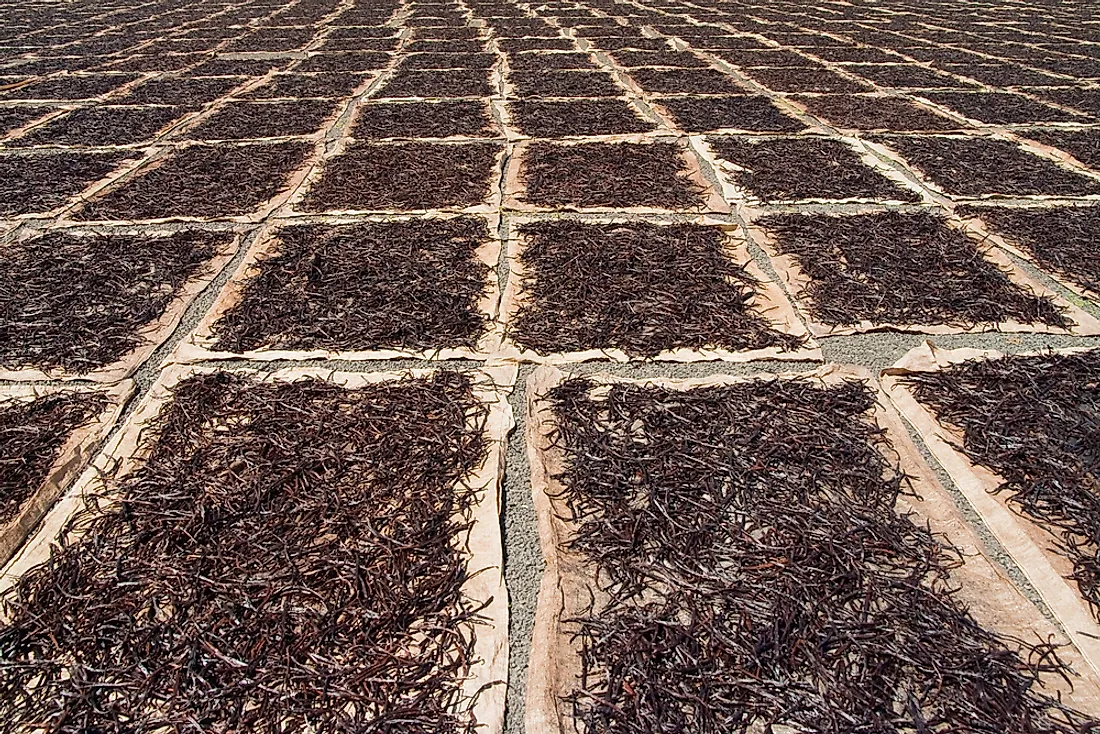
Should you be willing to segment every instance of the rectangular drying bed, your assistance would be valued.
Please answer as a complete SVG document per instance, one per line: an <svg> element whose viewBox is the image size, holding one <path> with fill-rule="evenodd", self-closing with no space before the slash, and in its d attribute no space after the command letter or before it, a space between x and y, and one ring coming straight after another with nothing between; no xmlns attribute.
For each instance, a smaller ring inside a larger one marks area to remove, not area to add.
<svg viewBox="0 0 1100 734"><path fill-rule="evenodd" d="M964 349L942 350L928 342L905 355L896 365L884 371L882 382L892 402L920 435L927 446L1093 665L1100 668L1100 601L1096 559L1097 531L1095 454L1100 428L1097 421L1100 372L1100 351L1077 348L1010 356L990 350Z"/></svg>
<svg viewBox="0 0 1100 734"><path fill-rule="evenodd" d="M10 667L2 682L2 719L78 732L120 721L135 729L193 725L257 732L398 726L407 732L501 731L507 659L507 599L503 584L498 502L504 440L512 419L502 390L514 380L514 370L351 374L319 369L269 371L170 367L105 453L49 515L38 533L3 570L4 615L0 635Z"/></svg>
<svg viewBox="0 0 1100 734"><path fill-rule="evenodd" d="M570 377L552 367L538 368L528 382L528 442L534 495L546 568L540 590L527 695L527 731L545 733L617 730L787 731L856 729L876 725L921 732L949 727L1000 730L1024 719L1037 731L1066 731L1100 712L1095 670L1072 644L1059 649L1057 663L1044 643L1067 639L1005 578L933 476L866 371L829 365L809 374L636 381L612 377Z"/></svg>

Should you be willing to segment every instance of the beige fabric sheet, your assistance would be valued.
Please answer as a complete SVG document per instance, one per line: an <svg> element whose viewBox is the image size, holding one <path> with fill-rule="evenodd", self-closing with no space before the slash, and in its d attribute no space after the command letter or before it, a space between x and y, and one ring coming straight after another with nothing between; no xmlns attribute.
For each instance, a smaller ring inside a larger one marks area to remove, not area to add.
<svg viewBox="0 0 1100 734"><path fill-rule="evenodd" d="M908 353L894 366L883 371L882 384L890 400L913 427L982 520L1014 560L1094 668L1100 671L1100 628L1087 603L1080 595L1074 582L1067 578L1073 570L1071 561L1052 547L1056 537L1038 523L1024 516L1010 505L1004 495L993 493L1005 480L993 472L972 462L966 455L954 446L962 446L963 432L940 423L932 410L920 404L901 381L908 374L937 371L968 360L994 358L1005 355L997 351L972 349L942 350L927 342ZM1087 348L1054 350L1062 354L1083 351Z"/></svg>
<svg viewBox="0 0 1100 734"><path fill-rule="evenodd" d="M653 358L659 361L678 362L716 361L739 362L767 359L820 361L823 357L819 345L813 340L781 288L761 271L748 252L747 242L736 237L737 226L702 217L695 223L720 227L727 232L727 255L733 261L741 265L758 283L752 305L770 324L773 329L782 333L807 337L805 347L794 351L783 351L776 347L738 352L721 349L694 349L682 348L666 351ZM526 302L521 286L525 273L520 257L524 247L517 229L530 220L514 217L511 222L507 248L508 278L500 308L504 329L499 349L494 356L496 360L560 364L599 360L608 360L620 362L641 361L618 349L596 349L540 355L532 350L522 348L507 337L507 328ZM600 220L600 225L636 221L627 219Z"/></svg>
<svg viewBox="0 0 1100 734"><path fill-rule="evenodd" d="M500 293L496 271L502 245L497 237L499 214L483 215L490 237L475 253L477 260L490 268L487 278L487 289L477 309L485 318L487 328L475 348L446 348L420 351L395 349L353 350L323 350L260 349L237 353L215 350L214 325L242 299L247 280L259 272L258 263L274 254L279 246L277 235L278 228L298 223L292 220L270 225L252 246L244 259L196 327L178 346L170 360L181 363L240 358L264 361L287 360L333 359L354 361L400 359L446 360L451 359L486 360L497 351L500 340L500 325L497 315ZM345 220L333 217L321 217L325 224L360 223L367 221L407 221L425 217L397 217ZM435 214L428 217L446 219L463 215L457 214Z"/></svg>
<svg viewBox="0 0 1100 734"><path fill-rule="evenodd" d="M830 325L817 322L813 316L805 293L811 281L793 256L780 254L772 237L763 228L754 225L749 227L750 235L766 254L796 303L796 307L807 323L811 334L817 337L848 335L878 331L895 331L919 333L933 335L989 332L1070 334L1080 336L1100 335L1100 320L1032 278L995 247L978 244L985 260L1005 273L1012 283L1039 296L1046 296L1065 309L1066 316L1075 324L1068 330L1041 323L1029 324L1012 321L976 325L966 328L944 325L929 325L866 321L853 325ZM750 214L752 220L763 213L757 211Z"/></svg>
<svg viewBox="0 0 1100 734"><path fill-rule="evenodd" d="M261 222L291 199L302 187L311 171L315 169L320 159L320 152L324 147L324 140L315 140L314 150L293 173L288 176L278 194L268 200L257 210L242 215L228 216L204 217L180 215L142 220L134 220L146 224L159 224L175 222L201 222L224 221L248 224L255 224ZM114 189L138 180L148 173L161 166L175 153L204 143L186 142L160 146L154 153L120 175L113 176L82 199L79 206L73 206L66 212L66 216L107 195ZM85 225L101 224L117 220L89 220L80 222ZM257 143L244 144L237 142L235 147L256 147ZM284 139L275 139L269 142L278 142Z"/></svg>
<svg viewBox="0 0 1100 734"><path fill-rule="evenodd" d="M674 142L681 147L681 158L685 166L687 180L700 188L702 195L699 206L694 209L678 209L674 210L652 207L599 207L545 206L527 202L524 197L526 189L523 180L523 166L529 149L534 142L547 142L526 140L516 143L504 173L503 205L505 209L521 212L572 211L591 213L667 214L675 212L694 211L716 213L730 213L730 206L703 173L700 159L686 138L671 138L666 134L650 133L601 137L601 142L644 144L662 142ZM562 140L554 143L561 146L584 145L584 141Z"/></svg>
<svg viewBox="0 0 1100 734"><path fill-rule="evenodd" d="M878 199L862 197L850 197L842 199L822 198L815 198L765 202L759 198L751 191L736 184L732 175L743 169L736 164L720 158L707 141L706 137L716 137L715 132L705 136L692 136L693 143L702 156L712 165L717 173L725 199L735 204L742 203L751 207L760 207L766 205L777 206L794 203L803 204L871 204L897 206L914 203L898 199ZM861 162L876 172L914 194L923 195L924 191L913 186L912 182L894 168L886 165L878 158L862 147L852 147L850 137L830 138L803 135L791 137L800 137L813 140L829 140L846 143L853 153L859 156ZM754 138L767 139L757 134Z"/></svg>
<svg viewBox="0 0 1100 734"><path fill-rule="evenodd" d="M563 453L554 446L555 422L551 410L540 398L568 376L557 368L545 366L534 370L527 383L527 442L540 542L546 565L539 592L526 697L526 731L542 734L563 734L577 730L566 705L561 705L561 697L573 691L579 668L579 647L572 642L570 626L563 621L585 609L592 598L590 572L579 557L562 548L572 531L569 514L557 498L562 490L555 478L563 468ZM1002 569L989 559L986 549L921 458L897 415L887 407L885 395L881 395L874 417L884 429L902 469L914 479L914 488L921 499L906 497L899 503L899 512L914 511L917 522L923 522L962 551L965 563L952 572L952 579L960 587L959 596L979 623L992 630L1030 640L1039 638L1069 643L1060 657L1079 674L1071 688L1057 677L1045 679L1047 693L1060 692L1067 703L1095 715L1100 714L1100 676L1087 657L1012 584ZM745 377L719 375L693 380L652 379L632 380L606 375L595 378L603 383L622 382L686 389L766 378L777 375L761 374ZM830 385L850 378L864 381L877 390L873 379L865 369L828 364L812 372L798 374ZM794 377L791 372L778 377Z"/></svg>
<svg viewBox="0 0 1100 734"><path fill-rule="evenodd" d="M114 385L105 387L73 386L62 387L25 384L11 384L0 386L0 405L14 401L28 401L59 393L99 393L106 396L108 403L102 412L90 422L74 431L63 445L43 482L28 498L15 517L0 527L0 564L6 562L15 552L66 488L77 478L91 459L100 443L116 422L133 391L133 383L127 379Z"/></svg>
<svg viewBox="0 0 1100 734"><path fill-rule="evenodd" d="M240 244L240 234L234 235L206 265L200 273L184 284L176 298L167 307L159 318L138 331L137 336L142 342L138 347L118 361L88 373L78 374L58 369L46 371L32 368L11 370L0 368L0 379L9 381L86 380L110 384L132 375L175 330L187 308L198 294L214 281L234 256ZM170 232L160 233L152 232L150 236L166 235Z"/></svg>
<svg viewBox="0 0 1100 734"><path fill-rule="evenodd" d="M475 396L491 409L484 431L492 446L484 462L465 482L486 488L481 499L472 510L473 525L467 537L455 541L467 554L470 576L463 589L464 596L475 601L493 600L481 613L487 623L477 627L475 655L479 661L462 685L469 695L489 685L478 697L473 714L485 734L498 734L502 732L508 668L508 598L504 583L502 541L500 531L500 495L508 433L515 424L507 396L518 374L514 367L500 366L475 371ZM171 398L170 389L192 375L222 371L219 367L177 366L166 368L125 425L45 519L28 543L0 571L0 594L11 588L24 573L47 560L65 525L77 512L87 511L98 496L100 509L107 509L110 499L104 495L109 480L123 478L139 467L148 453L148 427ZM416 370L364 373L339 372L324 368L290 368L267 372L251 369L225 370L262 377L264 381L293 381L305 378L323 379L348 389L404 378L430 376L435 370ZM66 540L75 541L79 536L70 534Z"/></svg>
<svg viewBox="0 0 1100 734"><path fill-rule="evenodd" d="M385 214L404 215L420 213L446 213L491 214L499 211L501 203L500 181L502 168L510 147L497 139L478 139L465 142L492 143L501 145L486 184L489 193L481 203L465 207L453 207L418 209L334 209L321 212L308 212L299 209L311 189L324 176L326 164L344 153L352 141L350 138L340 138L329 146L318 160L313 160L308 170L299 172L301 179L286 197L281 197L280 205L285 204L287 211L279 213L281 217L306 216L314 217L318 214L338 216L344 215ZM380 142L380 146L401 144ZM444 141L444 145L463 144ZM373 143L379 141L363 141Z"/></svg>

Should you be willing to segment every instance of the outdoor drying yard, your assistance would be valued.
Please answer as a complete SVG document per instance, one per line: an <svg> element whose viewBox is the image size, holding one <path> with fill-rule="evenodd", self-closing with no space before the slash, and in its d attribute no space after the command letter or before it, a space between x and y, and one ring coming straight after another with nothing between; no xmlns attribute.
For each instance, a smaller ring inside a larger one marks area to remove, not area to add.
<svg viewBox="0 0 1100 734"><path fill-rule="evenodd" d="M0 734L83 733L689 734L839 732L1076 734L1100 729L1100 8L1088 0L546 0L0 0Z"/></svg>

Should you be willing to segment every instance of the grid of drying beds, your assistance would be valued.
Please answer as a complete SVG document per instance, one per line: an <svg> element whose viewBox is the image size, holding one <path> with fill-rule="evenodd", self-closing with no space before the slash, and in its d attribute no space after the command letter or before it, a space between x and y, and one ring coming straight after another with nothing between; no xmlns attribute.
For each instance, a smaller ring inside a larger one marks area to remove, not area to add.
<svg viewBox="0 0 1100 734"><path fill-rule="evenodd" d="M51 144L54 126L77 135L139 133L143 126L127 118L111 119L108 106L82 108L15 131L0 141L0 213L5 227L57 219L62 223L179 220L256 221L276 209L299 216L360 212L467 210L501 203L511 210L657 210L695 213L743 208L750 217L756 208L824 203L897 205L923 203L948 209L1003 201L1029 210L1096 202L1100 194L1100 175L1094 170L1096 131L1049 129L1035 141L984 130L938 134L887 132L831 134L825 123L803 114L807 124L781 114L772 101L747 93L740 96L681 97L655 100L647 108L656 122L645 122L627 99L542 100L412 99L298 99L276 102L229 99L214 103L169 138L152 145L127 145ZM677 128L672 102L705 106L704 114L725 116L726 130ZM762 104L802 133L769 135L750 123ZM898 101L871 97L868 103L886 110ZM1081 136L1081 151L1075 149L1055 139ZM159 107L138 108L144 114L164 115ZM609 183L600 190L590 179L597 175ZM382 95L399 77L380 85ZM29 108L4 107L4 115ZM165 94L180 94L173 83Z"/></svg>
<svg viewBox="0 0 1100 734"><path fill-rule="evenodd" d="M1063 8L1013 7L1017 20L936 4L943 26L922 24L930 9L837 7L817 18L803 4L695 3L614 2L219 5L95 10L33 51L0 70L0 245L1 554L0 718L15 731L135 730L500 732L510 642L499 502L512 392L523 389L531 481L545 563L525 695L528 732L842 730L1082 732L1100 718L1097 464L1100 355L1085 350L1020 357L922 347L880 376L832 363L804 373L639 381L567 372L577 360L820 360L817 338L876 330L1098 333L1085 301L1098 302L1095 60L1075 54L1098 41ZM412 371L343 372L315 361L401 358L431 358ZM971 522L915 450L905 420L962 492ZM1011 557L1027 584L1015 585L981 538L992 536ZM218 292L197 325L178 328L202 291ZM6 6L7 30L49 21ZM1028 260L1066 289L1055 293L1017 264ZM1020 17L1040 34L1008 53ZM156 380L140 397L129 379L144 364ZM516 364L543 363L520 386Z"/></svg>
<svg viewBox="0 0 1100 734"><path fill-rule="evenodd" d="M327 123L309 135L239 143L183 143L108 152L16 152L0 155L15 210L9 211L4 300L10 314L4 374L104 374L115 380L144 358L135 340L148 347L172 330L174 314L242 248L248 253L200 330L181 351L181 357L306 355L439 356L570 361L594 356L746 359L764 355L813 356L813 337L889 328L937 333L998 329L1095 335L1098 323L1080 304L1096 300L1100 270L1091 242L1100 218L1096 173L1055 149L1001 138L997 133L847 137L822 129L799 135L694 134L656 113L652 131L637 131L603 105L646 104L640 97L581 100L382 99L414 52L395 67L343 101L297 100L286 104L326 105ZM194 128L265 132L265 125L299 124L290 108L257 112L255 101L213 103ZM539 138L511 130L513 112L520 129L611 117L610 134ZM736 116L748 100L789 121L766 95L682 96L652 102L708 105ZM72 331L118 333L108 353L91 355ZM1028 274L1013 258L1027 260L1068 290L1060 295ZM495 43L483 28L444 29L471 38L431 43ZM627 69L615 89L628 89L639 70ZM679 89L698 83L689 67ZM53 297L60 283L68 293L63 302ZM71 266L95 259L98 269ZM508 90L511 70L496 85ZM472 54L417 52L432 57ZM660 273L646 262L669 263Z"/></svg>
<svg viewBox="0 0 1100 734"><path fill-rule="evenodd" d="M1093 83L1097 62L1029 46L1011 63L997 63L979 34L973 53L953 34L905 27L890 44L851 17L850 37L737 17L729 6L704 20L643 6L564 3L536 8L504 1L342 8L313 4L313 15L273 13L257 30L233 26L218 34L169 36L193 50L158 56L141 42L129 51L99 44L92 70L69 68L89 50L78 45L59 57L30 55L4 67L11 76L0 92L4 124L0 159L0 208L7 228L23 225L179 221L256 222L271 214L312 217L362 213L466 211L730 213L752 222L770 210L822 204L890 209L918 203L973 220L979 234L1009 220L1019 248L1076 290L1095 290L1098 275L1081 233L1094 225L1098 187ZM1052 248L1033 243L1052 223L1061 230Z"/></svg>
<svg viewBox="0 0 1100 734"><path fill-rule="evenodd" d="M272 219L262 224L203 228L174 224L21 231L4 243L0 285L0 377L7 380L91 380L112 383L133 374L166 341L164 364L225 359L473 359L496 363L650 359L680 361L821 358L817 338L890 329L931 334L993 331L1095 335L1100 323L1072 291L1057 292L1031 275L968 220L921 209L853 213L776 213L746 226L728 218L616 213L567 216L498 212L339 216L316 219ZM1012 252L1050 254L1062 234L1087 255L1091 210L1074 210L1083 221L1014 212L1005 214ZM183 336L174 336L181 319L204 289L214 302L195 305ZM1077 291L1096 302L1091 287Z"/></svg>
<svg viewBox="0 0 1100 734"><path fill-rule="evenodd" d="M178 358L314 356L461 356L498 360L566 361L594 357L747 358L816 356L814 337L889 328L939 333L990 329L1095 334L1097 325L1079 299L1096 299L1100 270L1090 241L1100 216L1089 112L1065 110L999 87L990 68L984 82L962 83L958 68L935 72L933 86L878 75L869 92L850 76L893 70L898 78L919 78L909 62L870 63L878 47L840 43L834 35L770 36L754 21L739 29L726 9L709 24L631 5L594 11L573 3L541 8L495 1L340 8L311 4L313 21L272 13L273 33L232 28L226 38L202 36L219 57L178 54L179 69L60 72L39 58L8 66L15 81L2 91L11 120L0 162L8 251L5 375L122 377L140 363L193 296L243 247L248 256ZM1054 92L1090 82L1087 62L1055 70ZM1005 254L1030 261L1069 291L1058 296ZM154 63L149 60L115 51L110 65ZM1033 91L1049 88L1016 67ZM111 333L90 351L86 338ZM668 262L658 274L643 263ZM95 259L98 270L71 266Z"/></svg>
<svg viewBox="0 0 1100 734"><path fill-rule="evenodd" d="M834 363L808 371L677 380L575 374L544 364L518 387L515 365L351 373L315 366L265 369L235 365L176 365L165 369L101 452L95 449L130 397L131 383L7 387L0 405L3 616L0 622L0 711L12 730L84 731L109 724L136 731L192 726L257 731L376 729L415 732L501 732L508 667L508 605L503 573L499 496L513 416L508 393L526 390L524 426L544 560L526 692L527 732L657 730L860 729L1073 732L1089 730L1100 715L1100 586L1096 448L1100 443L1100 350L1074 349L1014 356L924 345L880 375ZM968 521L917 450L902 419L917 431L980 518ZM1012 582L979 534L976 521L1008 552L1043 605Z"/></svg>

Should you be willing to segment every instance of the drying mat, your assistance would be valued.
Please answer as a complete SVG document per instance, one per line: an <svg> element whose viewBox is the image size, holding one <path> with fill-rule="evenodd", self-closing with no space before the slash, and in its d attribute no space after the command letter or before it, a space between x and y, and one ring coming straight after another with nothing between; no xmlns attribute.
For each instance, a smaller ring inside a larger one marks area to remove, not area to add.
<svg viewBox="0 0 1100 734"><path fill-rule="evenodd" d="M1020 194L984 193L978 194L954 194L918 165L910 162L903 156L881 142L866 138L860 138L859 142L862 146L901 171L911 172L913 179L924 191L926 197L947 208L957 204L992 202L1009 200L1035 202L1059 201L1069 198L1082 202L1100 202L1100 194L1074 193L1068 194L1044 194L1040 193ZM1018 144L1021 140L1013 130L982 129L980 134L964 134L947 131L930 134L910 133L890 133L898 137L914 137L989 140ZM1080 167L1074 164L1061 152L1047 146L1036 145L1029 141L1026 147L1031 151L1046 154L1035 156L1037 160L1051 163L1067 172L1076 174L1086 179ZM935 112L944 113L943 108L935 108Z"/></svg>
<svg viewBox="0 0 1100 734"><path fill-rule="evenodd" d="M132 143L86 143L68 142L64 143L52 142L40 143L25 146L23 137L13 140L18 147L14 150L31 150L57 152L80 152L90 148L96 151L128 153L134 156L142 157L150 152L168 136L197 118L201 113L194 110L185 111L181 110L175 119L166 122L154 132ZM62 108L54 109L48 117L35 119L33 126L27 125L9 132L8 136L0 135L0 139L12 139L16 132L26 135L35 133L48 127L65 113L70 112L97 109L93 107L69 106ZM138 105L125 105L143 111L150 108Z"/></svg>
<svg viewBox="0 0 1100 734"><path fill-rule="evenodd" d="M903 382L904 376L916 373L937 371L971 360L999 358L1006 355L996 351L967 348L951 350L938 349L930 342L925 342L882 373L882 384L891 401L919 434L933 455L984 522L1011 556L1065 628L1070 637L1093 666L1100 670L1100 625L1073 582L1067 578L1073 573L1073 564L1066 555L1056 552L1050 547L1056 536L1011 507L1004 495L995 492L1005 481L992 471L971 461L958 447L963 445L963 433L939 422L932 411L917 401ZM1049 352L1053 354L1068 354L1087 350L1087 348L1069 348Z"/></svg>
<svg viewBox="0 0 1100 734"><path fill-rule="evenodd" d="M822 361L823 357L820 347L809 335L805 326L781 288L759 268L749 253L747 241L734 237L737 226L700 216L694 223L722 227L727 233L727 256L758 282L752 302L755 311L766 319L772 328L781 333L807 338L801 350L785 351L777 347L736 352L722 349L697 349L683 348L666 351L653 358L658 361L677 362L721 361L732 362L745 362L762 359ZM517 229L526 223L542 220L514 216L509 222L506 262L509 268L508 278L499 311L505 329L499 348L494 357L499 360L553 364L561 364L600 360L609 360L619 362L644 361L619 349L594 349L541 355L533 350L520 347L507 337L507 326L526 302L520 288L525 272L520 257L524 247ZM637 221L624 218L600 219L596 224L607 225Z"/></svg>
<svg viewBox="0 0 1100 734"><path fill-rule="evenodd" d="M472 658L479 661L461 687L468 697L478 693L473 713L485 734L499 734L503 727L508 659L508 602L503 573L503 554L499 519L500 495L508 433L515 424L507 397L518 373L511 367L496 367L473 372L475 398L490 409L483 428L489 445L485 460L476 471L459 481L470 487L484 487L481 498L470 510L471 528L466 537L457 542L467 557L469 576L462 589L463 597L475 601L493 600L478 614L486 623L479 626ZM248 369L222 370L216 367L178 366L166 368L121 430L47 516L29 542L0 570L0 594L7 592L23 574L47 561L67 522L77 514L89 510L99 494L98 509L110 509L103 497L107 479L121 480L141 466L148 450L147 428L171 399L170 389L194 375L227 371L260 377L263 381L288 382L309 378L324 380L349 390L400 379L430 377L436 370L410 370L401 372L343 373L321 368L291 368L268 372ZM67 542L79 541L79 536L71 532L64 537Z"/></svg>
<svg viewBox="0 0 1100 734"><path fill-rule="evenodd" d="M509 146L496 139L456 139L460 142L431 140L430 145L462 145L471 144L499 146L494 163L486 180L487 195L479 204L463 207L435 207L400 209L328 209L316 211L299 208L325 174L326 166L335 160L351 147L354 142L349 138L340 138L318 159L312 159L304 172L295 175L296 182L289 196L281 197L280 205L286 204L287 212L280 212L280 216L288 218L299 216L311 217L326 216L348 216L382 214L400 215L454 213L479 214L491 214L499 212L501 205L501 192L500 181L503 167L509 155ZM406 146L415 144L420 141L386 142L362 139L359 143L381 148L387 146Z"/></svg>
<svg viewBox="0 0 1100 734"><path fill-rule="evenodd" d="M46 108L22 122L0 134L0 141L8 142L17 138L27 132L45 126L65 114L81 108L80 105L70 102Z"/></svg>
<svg viewBox="0 0 1100 734"><path fill-rule="evenodd" d="M283 100L223 98L199 114L177 122L171 127L172 144L179 145L198 143L205 145L233 145L245 142L251 143L308 142L317 143L325 140L331 127L346 114L350 104L350 97L344 96L337 98L326 98L322 100L331 104L331 109L316 129L307 132L249 137L192 137L194 131L201 131L202 126L217 114L237 104L245 104L259 106L272 106L281 104L316 100L291 98Z"/></svg>
<svg viewBox="0 0 1100 734"><path fill-rule="evenodd" d="M214 324L241 301L247 280L258 273L258 263L278 252L277 227L270 227L255 243L193 332L180 343L170 360L181 363L240 358L265 361L288 360L331 359L354 361L400 359L446 360L451 359L485 360L496 353L501 337L497 314L500 292L496 270L502 247L497 235L499 216L495 214L486 215L489 238L475 253L477 260L489 268L486 293L480 300L478 312L485 317L486 329L475 348L445 348L426 350L379 349L351 351L315 349L311 350L259 349L238 353L215 350ZM436 213L421 217L359 218L350 220L333 217L320 217L315 220L327 224L411 221L415 219L448 219L464 215ZM300 220L292 219L280 222L279 226L293 224Z"/></svg>
<svg viewBox="0 0 1100 734"><path fill-rule="evenodd" d="M699 156L686 138L670 138L667 133L656 133L590 137L583 140L554 140L553 145L563 147L584 145L590 142L638 144L653 143L674 143L680 147L680 157L684 165L684 180L699 188L700 193L698 210L723 214L730 213L731 209L720 193L704 174ZM542 139L529 139L516 143L507 163L504 173L503 196L503 208L519 212L544 212L564 210L591 213L667 214L685 211L643 206L596 206L590 207L542 205L527 202L524 198L526 188L522 176L524 161L532 145L550 142Z"/></svg>
<svg viewBox="0 0 1100 734"><path fill-rule="evenodd" d="M989 332L1070 334L1078 336L1100 335L1100 320L1031 277L1002 252L990 243L977 243L985 260L1000 269L1011 283L1026 290L1030 289L1036 295L1050 297L1055 304L1064 308L1066 317L1075 324L1069 330L1042 323L1025 323L1010 321L961 327L942 324L910 324L870 321L866 320L854 325L831 325L817 322L808 305L802 302L807 287L811 281L802 269L794 256L780 254L774 244L772 237L759 226L749 225L748 231L755 242L766 254L795 302L798 311L807 323L810 333L816 337L841 336L880 331L894 331L934 335ZM883 207L870 207L844 212L851 215L882 213ZM762 217L763 212L756 210L746 210L745 215L750 222ZM953 217L945 220L948 225L957 225Z"/></svg>
<svg viewBox="0 0 1100 734"><path fill-rule="evenodd" d="M542 396L569 377L555 367L540 367L528 378L526 435L540 539L546 565L540 588L533 635L526 701L526 729L541 734L564 734L575 731L574 722L560 698L571 692L579 671L578 649L564 620L583 612L592 600L593 588L578 558L561 550L561 543L571 532L568 509L561 505L558 478L564 468L561 449L557 447L555 421ZM960 589L958 596L982 627L1025 640L1065 641L1065 636L1039 612L986 556L982 544L916 450L900 418L885 406L885 395L880 395L874 418L884 430L902 470L911 477L917 497L902 496L898 511L913 511L917 525L927 524L932 532L947 539L961 551L964 563L951 571L951 579ZM824 386L856 378L875 388L873 378L863 368L826 365L811 373L761 374L745 377L721 375L689 380L658 379L634 380L605 375L594 378L599 384L626 382L677 389L687 389L771 378L811 377ZM1071 688L1055 675L1046 680L1045 694L1061 692L1065 703L1093 713L1100 711L1100 676L1080 650L1069 645L1059 650L1059 657L1081 675Z"/></svg>
<svg viewBox="0 0 1100 734"><path fill-rule="evenodd" d="M63 202L46 211L23 214L9 214L4 219L13 222L35 221L67 218L68 214L78 209L88 200L97 196L105 189L109 188L117 181L127 179L133 171L145 163L151 153L149 149L137 148L111 150L124 155L105 175L91 181L77 192L65 198ZM17 153L11 150L12 157L23 156L39 156L73 154L79 154L80 151L56 149L48 151L41 150L28 153Z"/></svg>
<svg viewBox="0 0 1100 734"><path fill-rule="evenodd" d="M240 241L240 235L235 233L230 239L206 265L201 273L184 284L176 298L169 304L159 318L137 332L143 344L117 362L87 373L77 374L61 370L44 371L32 368L16 370L0 370L0 380L25 381L64 380L90 380L103 383L113 383L129 376L148 359L153 352L174 332L187 308L195 297L215 280L237 251ZM140 233L153 237L172 235L170 231L159 232L154 230ZM130 230L119 230L120 234Z"/></svg>
<svg viewBox="0 0 1100 734"><path fill-rule="evenodd" d="M24 103L50 104L79 102L83 104L97 104L108 103L115 98L120 97L134 88L147 81L172 74L168 72L76 71L57 74L53 72L39 73L22 79L17 83L3 86L3 92L11 92L38 83L66 79L77 81L83 78L96 77L116 77L120 79L127 77L135 77L128 81L92 96L80 96L74 100L54 96L32 97L12 97L7 99Z"/></svg>
<svg viewBox="0 0 1100 734"><path fill-rule="evenodd" d="M248 224L260 223L291 199L303 186L312 170L316 168L321 158L318 149L323 148L323 141L295 138L305 143L311 143L314 148L293 171L286 176L276 195L263 201L259 208L246 214L219 216L200 216L178 215L136 220L79 220L82 224L89 225L122 221L155 224L178 222L232 222ZM132 165L121 174L112 177L105 182L96 186L90 194L81 197L78 205L71 206L64 212L63 219L70 219L73 214L103 198L108 198L112 192L132 184L140 186L144 177L166 163L174 161L174 154L192 147L208 148L251 147L270 146L289 143L284 139L273 139L257 142L239 142L210 144L190 141L156 147L147 157Z"/></svg>
<svg viewBox="0 0 1100 734"><path fill-rule="evenodd" d="M41 484L31 492L14 517L0 527L0 563L6 562L35 528L66 488L80 473L91 459L99 444L117 420L133 391L133 383L127 379L109 387L71 386L64 387L22 384L0 385L0 405L15 401L28 401L61 393L101 394L108 401L100 414L71 433L63 445Z"/></svg>
<svg viewBox="0 0 1100 734"><path fill-rule="evenodd" d="M722 137L721 133L710 133L706 136L700 135L689 136L694 148L702 158L710 164L716 172L724 198L735 206L740 202L752 207L817 204L837 205L842 204L871 204L899 206L914 203L900 199L878 199L861 197L831 198L810 198L785 201L778 200L765 202L748 189L738 185L733 181L732 173L742 169L734 163L726 161L717 155L707 140L708 137ZM850 150L867 168L894 183L904 192L920 195L920 192L914 191L910 181L895 169L886 165L870 152L853 148L849 145ZM839 137L817 137L793 135L784 135L783 139L825 140L847 144L851 138ZM756 133L736 136L765 144L770 137Z"/></svg>
<svg viewBox="0 0 1100 734"><path fill-rule="evenodd" d="M371 101L398 102L472 100L499 100L509 96L501 93L502 87L506 84L499 60L488 69L487 80L490 91L489 95L426 95L404 94L395 95L386 93L386 85L402 71L419 72L432 72L465 71L464 69L400 69L400 63L407 56L399 54L396 63L392 63L387 68L388 75L379 75L378 84L372 88L365 98ZM491 38L479 38L478 40L489 42Z"/></svg>
<svg viewBox="0 0 1100 734"><path fill-rule="evenodd" d="M1052 159L1066 167L1079 172L1094 173L1096 169L1077 159L1074 155L1051 145L1034 140L1026 136L1035 132L1064 132L1068 133L1079 132L1095 132L1094 128L1087 127L1067 126L1057 123L1048 125L1029 125L1032 129L1005 129L1001 131L1003 135L1019 143L1023 149Z"/></svg>

